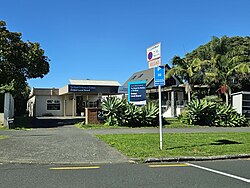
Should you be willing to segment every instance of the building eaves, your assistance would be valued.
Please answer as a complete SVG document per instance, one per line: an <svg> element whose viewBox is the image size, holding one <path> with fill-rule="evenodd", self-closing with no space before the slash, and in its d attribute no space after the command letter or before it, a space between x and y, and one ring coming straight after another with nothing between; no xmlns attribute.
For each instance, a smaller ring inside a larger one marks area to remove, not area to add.
<svg viewBox="0 0 250 188"><path fill-rule="evenodd" d="M70 84L75 85L83 85L87 86L89 85L94 86L92 85L99 86L121 86L121 85L118 81L112 80L70 80Z"/></svg>

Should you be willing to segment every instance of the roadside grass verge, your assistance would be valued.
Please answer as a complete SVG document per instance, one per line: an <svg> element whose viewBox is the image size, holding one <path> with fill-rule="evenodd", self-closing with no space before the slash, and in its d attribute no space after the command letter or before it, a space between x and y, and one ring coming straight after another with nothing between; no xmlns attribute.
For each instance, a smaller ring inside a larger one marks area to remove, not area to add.
<svg viewBox="0 0 250 188"><path fill-rule="evenodd" d="M190 125L183 123L182 123L177 119L179 118L164 118L163 123L163 127L166 128L189 128L198 127L202 127L200 126L194 125Z"/></svg>
<svg viewBox="0 0 250 188"><path fill-rule="evenodd" d="M0 125L0 130L7 130L7 129L4 125Z"/></svg>
<svg viewBox="0 0 250 188"><path fill-rule="evenodd" d="M163 127L166 128L189 128L196 127L200 127L202 126L199 126L189 125L179 122L177 118L165 118L163 121ZM102 124L87 124L87 125L80 123L78 123L74 125L77 126L75 127L86 129L101 129L103 128L108 129L125 128L139 128L141 127L125 126L120 126L116 125L114 126L110 126ZM151 127L142 127L145 128L153 128Z"/></svg>
<svg viewBox="0 0 250 188"><path fill-rule="evenodd" d="M169 157L194 156L196 157L207 156L233 155L240 154L250 154L250 133L173 133L169 134L163 134L163 150L159 149L159 134L124 134L102 135L96 135L96 137L102 140L118 150L128 157L141 159L141 160L152 157L160 158Z"/></svg>
<svg viewBox="0 0 250 188"><path fill-rule="evenodd" d="M75 126L82 129L112 129L123 128L127 128L129 127L119 126L110 126L102 124L88 124L76 123Z"/></svg>
<svg viewBox="0 0 250 188"><path fill-rule="evenodd" d="M8 136L0 135L0 140L7 138L8 138Z"/></svg>

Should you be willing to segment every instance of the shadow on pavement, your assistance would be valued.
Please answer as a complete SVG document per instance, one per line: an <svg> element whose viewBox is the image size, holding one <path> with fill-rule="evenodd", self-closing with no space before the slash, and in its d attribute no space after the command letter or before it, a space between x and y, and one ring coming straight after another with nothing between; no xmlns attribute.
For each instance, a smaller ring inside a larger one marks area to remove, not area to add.
<svg viewBox="0 0 250 188"><path fill-rule="evenodd" d="M70 118L60 117L36 117L38 118L30 117L16 117L14 121L14 124L12 128L47 128L60 127L66 125L73 125L77 123L84 122L86 118L82 117L78 117L74 118L75 117Z"/></svg>

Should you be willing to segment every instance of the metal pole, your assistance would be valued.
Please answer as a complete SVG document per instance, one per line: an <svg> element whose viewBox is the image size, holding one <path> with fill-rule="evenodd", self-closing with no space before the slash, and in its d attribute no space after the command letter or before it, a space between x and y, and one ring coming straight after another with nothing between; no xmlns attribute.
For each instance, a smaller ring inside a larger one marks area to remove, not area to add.
<svg viewBox="0 0 250 188"><path fill-rule="evenodd" d="M163 146L162 142L163 138L162 127L162 109L161 105L162 107L161 102L161 87L159 84L158 88L159 98L159 125L160 139L160 149L161 151Z"/></svg>

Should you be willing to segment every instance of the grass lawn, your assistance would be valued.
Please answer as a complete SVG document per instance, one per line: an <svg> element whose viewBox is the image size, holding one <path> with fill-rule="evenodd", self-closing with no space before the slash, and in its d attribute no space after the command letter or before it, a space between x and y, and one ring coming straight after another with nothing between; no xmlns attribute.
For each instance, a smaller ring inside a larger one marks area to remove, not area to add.
<svg viewBox="0 0 250 188"><path fill-rule="evenodd" d="M7 128L3 125L0 124L0 130L7 130Z"/></svg>
<svg viewBox="0 0 250 188"><path fill-rule="evenodd" d="M165 118L163 122L163 127L166 128L190 128L195 126L193 125L189 125L179 122L177 118ZM81 123L77 123L76 126L76 127L86 129L100 129L104 128L107 129L111 128L109 129L124 128L132 128L134 127L117 126L110 126L102 124L90 124L84 125L86 124L81 125ZM201 127L196 125L195 127ZM153 127L149 127L147 128L151 128ZM145 128L147 127L142 127Z"/></svg>
<svg viewBox="0 0 250 188"><path fill-rule="evenodd" d="M84 129L110 129L123 128L127 128L129 127L119 126L110 126L102 124L83 124L83 125L80 123L75 124L76 127Z"/></svg>
<svg viewBox="0 0 250 188"><path fill-rule="evenodd" d="M0 140L3 139L8 138L8 136L6 136L0 135Z"/></svg>
<svg viewBox="0 0 250 188"><path fill-rule="evenodd" d="M192 156L214 156L234 154L250 154L250 133L176 133L172 134L163 134L163 148L162 152L159 148L159 134L133 134L97 135L95 136L104 141L110 145L114 147L125 155L132 158L136 158L143 159L153 157L161 158L162 157L169 157Z"/></svg>
<svg viewBox="0 0 250 188"><path fill-rule="evenodd" d="M194 125L190 125L182 123L176 118L165 118L163 122L163 127L166 128L187 128L198 127L202 127L200 126Z"/></svg>

